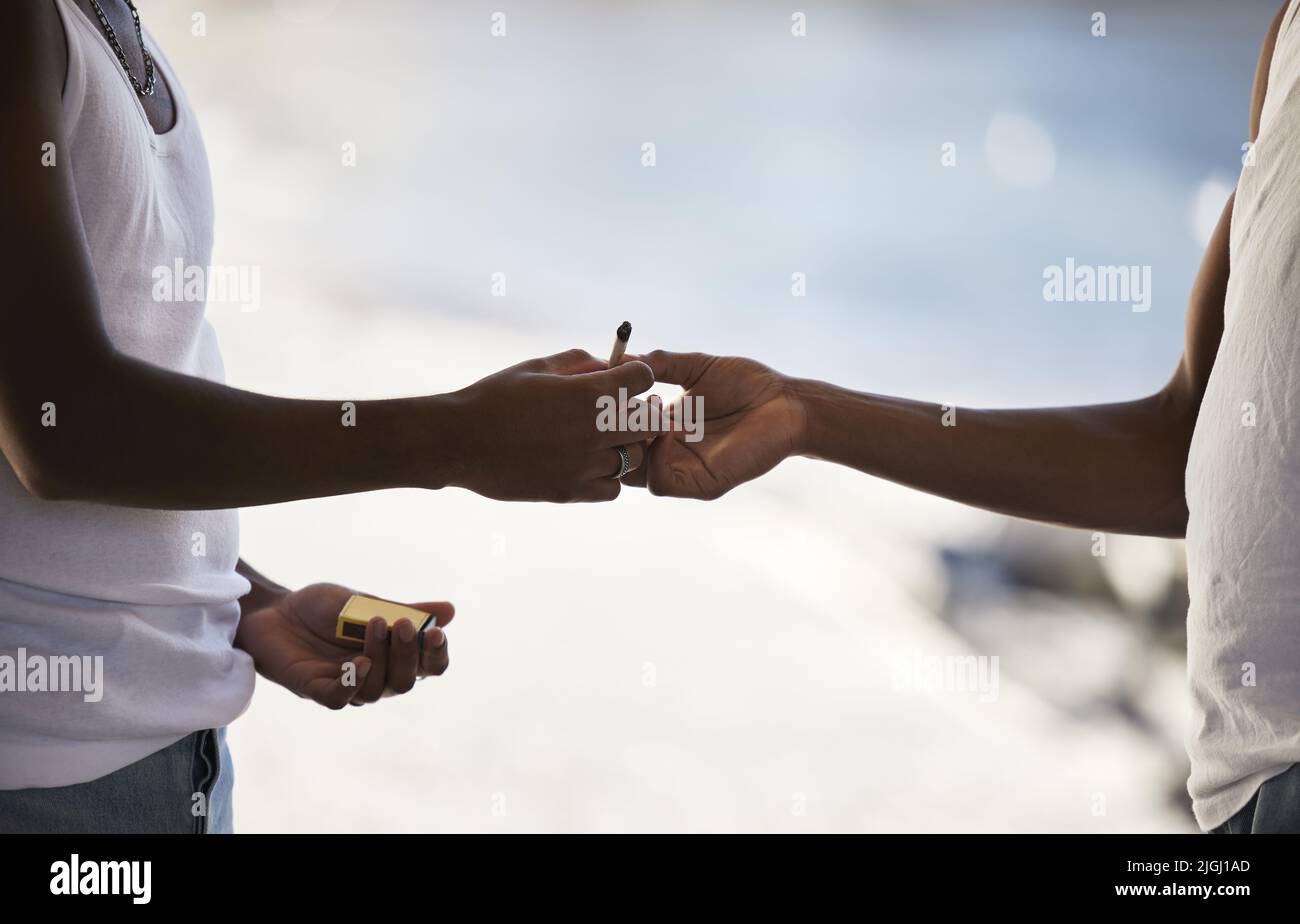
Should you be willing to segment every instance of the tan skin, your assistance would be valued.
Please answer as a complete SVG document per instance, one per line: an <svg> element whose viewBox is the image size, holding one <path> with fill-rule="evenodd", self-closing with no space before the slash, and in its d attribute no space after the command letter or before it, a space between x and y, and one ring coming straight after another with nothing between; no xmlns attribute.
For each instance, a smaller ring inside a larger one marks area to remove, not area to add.
<svg viewBox="0 0 1300 924"><path fill-rule="evenodd" d="M1000 513L1080 528L1168 537L1184 536L1188 516L1184 493L1184 475L1192 433L1223 330L1223 310L1229 272L1230 199L1210 241L1191 294L1186 329L1185 352L1171 380L1160 392L1144 399L1112 405L1028 410L958 410L958 426L942 427L940 405L854 392L827 383L790 378L749 359L658 351L639 357L653 368L657 380L678 384L704 400L703 440L689 444L679 431L654 440L644 468L624 480L660 494L711 500L764 473L789 456L801 455L842 464L907 486ZM1263 44L1252 96L1249 140L1256 139L1274 45L1286 8L1283 4Z"/></svg>
<svg viewBox="0 0 1300 924"><path fill-rule="evenodd" d="M6 5L7 52L0 56L0 123L6 128L0 158L5 207L0 213L0 274L7 282L0 290L0 452L29 493L52 502L71 500L155 509L225 509L397 487L461 487L494 499L569 502L609 501L619 494L617 445L626 438L596 430L597 397L650 388L650 368L636 362L608 370L605 363L578 349L519 364L453 393L355 403L356 427L341 426L343 400L293 400L249 392L152 366L118 351L107 335L67 157L52 168L40 164L46 141L68 150L61 119L69 49L54 0L20 0ZM417 676L441 673L447 662L445 633L430 630L419 652L409 623L389 635L376 619L361 652L332 640L334 619L348 590L322 583L292 593L239 562L253 589L242 601L237 645L251 654L261 674L327 706L367 702L409 689ZM143 64L128 8L122 0L100 0L141 84ZM168 130L176 119L170 90L160 75L154 96L141 100L155 132ZM353 689L340 686L341 664L354 660L363 679ZM414 605L447 623L451 605L440 602ZM57 406L57 427L40 425L44 402ZM97 30L88 0L77 0ZM640 445L630 448L634 465L642 461Z"/></svg>

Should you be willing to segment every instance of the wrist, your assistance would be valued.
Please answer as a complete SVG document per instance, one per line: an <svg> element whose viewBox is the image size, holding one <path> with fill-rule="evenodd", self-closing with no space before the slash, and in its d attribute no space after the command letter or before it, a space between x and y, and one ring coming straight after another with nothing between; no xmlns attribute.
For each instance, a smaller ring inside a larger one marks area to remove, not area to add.
<svg viewBox="0 0 1300 924"><path fill-rule="evenodd" d="M465 425L470 416L463 395L458 392L402 400L403 412L391 421L388 443L394 448L393 457L398 463L395 486L437 490L457 484L464 466L463 462Z"/></svg>
<svg viewBox="0 0 1300 924"><path fill-rule="evenodd" d="M423 433L425 440L423 451L424 457L419 486L431 489L464 486L472 450L469 444L474 432L475 411L472 395L465 390L429 397L428 402L427 425Z"/></svg>
<svg viewBox="0 0 1300 924"><path fill-rule="evenodd" d="M786 379L785 388L796 413L797 426L792 443L792 454L812 458L825 458L828 447L825 437L828 409L834 387L824 382L807 379Z"/></svg>
<svg viewBox="0 0 1300 924"><path fill-rule="evenodd" d="M236 571L250 583L250 591L238 599L242 617L257 610L271 606L278 602L289 590L261 574L240 557L236 565Z"/></svg>
<svg viewBox="0 0 1300 924"><path fill-rule="evenodd" d="M289 589L274 585L269 585L252 582L251 591L239 599L241 615L245 615L251 612L273 606L283 597L289 593Z"/></svg>
<svg viewBox="0 0 1300 924"><path fill-rule="evenodd" d="M240 599L241 614L233 641L233 647L247 652L256 659L255 653L257 649L255 642L258 630L265 626L267 617L274 618L274 604L279 601L279 596L265 601L252 602L253 593ZM263 614L255 618L256 614Z"/></svg>

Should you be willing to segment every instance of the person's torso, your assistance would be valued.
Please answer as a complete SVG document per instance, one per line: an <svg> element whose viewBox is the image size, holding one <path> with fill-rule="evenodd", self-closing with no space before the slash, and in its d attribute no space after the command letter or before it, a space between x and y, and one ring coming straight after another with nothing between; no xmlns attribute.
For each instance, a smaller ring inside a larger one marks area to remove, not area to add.
<svg viewBox="0 0 1300 924"><path fill-rule="evenodd" d="M156 134L99 25L86 17L73 0L56 0L67 37L68 67L64 96L65 150L56 150L53 168L72 172L106 332L114 346L125 354L177 372L220 381L223 370L214 332L204 317L206 288L193 280L207 278L212 247L213 205L206 153L193 112L165 57L149 38L160 82L165 81L177 113L171 130ZM8 535L0 547L0 579L101 600L155 604L230 601L245 591L246 583L234 570L238 555L237 511L159 511L74 502L42 501L26 493L9 466L0 466L0 518ZM158 420L160 438L167 432L168 420ZM143 444L128 450L145 455L151 448ZM118 39L135 43L134 33Z"/></svg>
<svg viewBox="0 0 1300 924"><path fill-rule="evenodd" d="M0 465L0 520L6 531L0 546L0 655L10 667L0 698L0 790L77 785L115 772L198 730L225 726L247 708L255 675L250 656L232 645L248 583L235 569L238 556L237 511L161 511L38 499L27 494L7 465ZM180 298L154 298L157 285L178 266L207 268L212 244L212 203L206 157L195 119L178 81L150 37L147 42L177 107L174 128L156 135L110 46L73 0L55 0L67 35L68 67L64 96L65 140L51 169L71 170L107 333L118 350L163 368L218 381L223 375L215 338L204 317L203 290L182 291ZM169 420L156 420L160 439L168 432ZM151 446L139 445L127 451L146 455Z"/></svg>
<svg viewBox="0 0 1300 924"><path fill-rule="evenodd" d="M1187 739L1193 768L1189 786L1202 827L1216 827L1246 802L1258 784L1300 760L1300 488L1300 234L1300 25L1293 0L1276 43L1259 135L1240 176L1231 227L1230 276L1225 302L1223 335L1196 424L1186 472L1189 584L1188 649L1192 715Z"/></svg>

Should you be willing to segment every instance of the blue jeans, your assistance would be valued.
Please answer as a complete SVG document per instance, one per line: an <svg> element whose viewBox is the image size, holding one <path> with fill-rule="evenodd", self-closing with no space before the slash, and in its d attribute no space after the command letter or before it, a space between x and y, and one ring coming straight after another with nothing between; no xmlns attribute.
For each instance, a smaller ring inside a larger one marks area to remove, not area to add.
<svg viewBox="0 0 1300 924"><path fill-rule="evenodd" d="M1300 833L1300 764L1294 764L1286 771L1264 782L1244 808L1225 823L1209 832L1220 834Z"/></svg>
<svg viewBox="0 0 1300 924"><path fill-rule="evenodd" d="M233 769L223 729L198 731L145 758L96 780L71 786L0 791L0 833L233 833Z"/></svg>

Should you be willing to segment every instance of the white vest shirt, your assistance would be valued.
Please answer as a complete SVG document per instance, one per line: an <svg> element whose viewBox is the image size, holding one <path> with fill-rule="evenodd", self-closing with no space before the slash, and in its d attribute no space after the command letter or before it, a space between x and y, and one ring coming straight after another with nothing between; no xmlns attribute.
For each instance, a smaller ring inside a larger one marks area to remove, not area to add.
<svg viewBox="0 0 1300 924"><path fill-rule="evenodd" d="M1292 0L1276 43L1258 138L1239 180L1231 226L1230 276L1224 309L1224 331L1193 436L1186 475L1190 606L1187 624L1191 717L1187 741L1191 762L1189 788L1197 821L1205 830L1219 826L1244 807L1260 784L1300 761L1300 455L1300 236L1300 23Z"/></svg>

